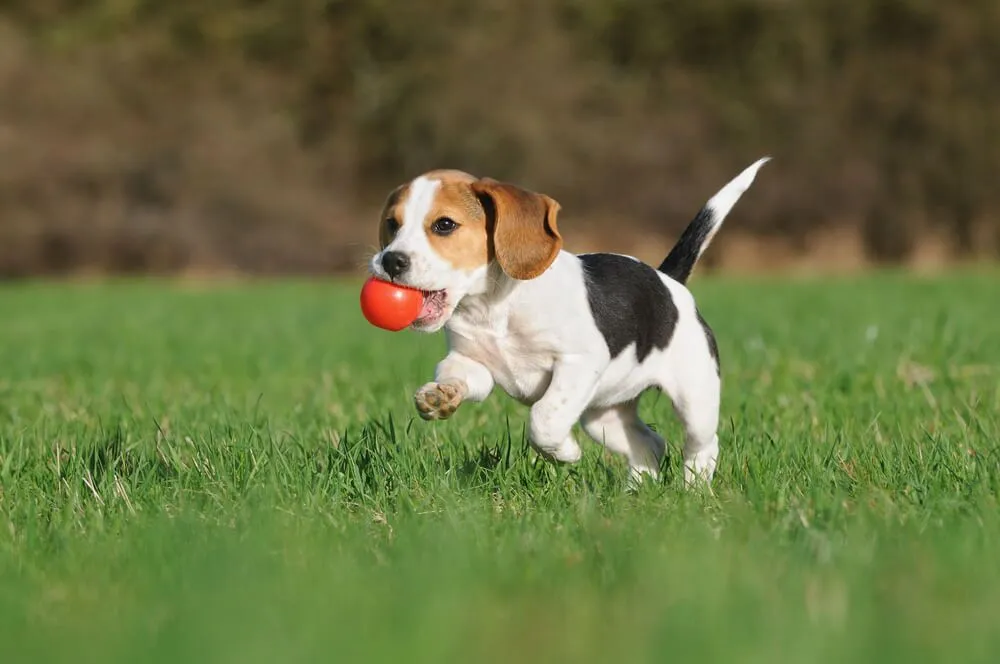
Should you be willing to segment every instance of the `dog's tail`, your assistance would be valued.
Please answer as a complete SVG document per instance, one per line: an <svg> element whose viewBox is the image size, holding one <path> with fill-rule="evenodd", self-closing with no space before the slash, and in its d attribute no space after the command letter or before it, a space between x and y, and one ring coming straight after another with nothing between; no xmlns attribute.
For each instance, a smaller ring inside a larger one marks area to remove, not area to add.
<svg viewBox="0 0 1000 664"><path fill-rule="evenodd" d="M771 157L764 157L755 162L727 184L714 195L697 214L684 231L676 244L661 264L658 269L680 283L686 283L697 261L708 246L721 226L725 218L744 192L749 188L758 170Z"/></svg>

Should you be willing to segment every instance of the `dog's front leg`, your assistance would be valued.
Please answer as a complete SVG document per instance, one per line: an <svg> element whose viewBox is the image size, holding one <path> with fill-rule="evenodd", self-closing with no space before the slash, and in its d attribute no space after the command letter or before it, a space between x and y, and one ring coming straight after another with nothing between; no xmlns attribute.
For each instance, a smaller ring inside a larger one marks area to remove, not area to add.
<svg viewBox="0 0 1000 664"><path fill-rule="evenodd" d="M580 418L592 399L603 368L592 363L569 360L561 360L556 364L551 381L544 395L531 407L530 420L530 437L532 445L543 455L564 463L575 463L582 455L581 449L571 434L572 427Z"/></svg>
<svg viewBox="0 0 1000 664"><path fill-rule="evenodd" d="M436 367L435 380L422 386L414 395L414 402L420 416L425 420L446 419L452 415L464 400L482 401L491 393L495 381L487 368L481 364L452 350Z"/></svg>

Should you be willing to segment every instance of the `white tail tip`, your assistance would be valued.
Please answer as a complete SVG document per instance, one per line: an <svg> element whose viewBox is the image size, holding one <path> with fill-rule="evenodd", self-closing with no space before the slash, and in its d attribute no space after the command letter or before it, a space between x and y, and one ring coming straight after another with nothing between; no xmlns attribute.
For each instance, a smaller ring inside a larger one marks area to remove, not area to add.
<svg viewBox="0 0 1000 664"><path fill-rule="evenodd" d="M766 156L759 159L740 173L721 189L708 201L707 205L715 214L717 218L722 219L729 213L741 196L752 184L759 169L770 160L771 156Z"/></svg>

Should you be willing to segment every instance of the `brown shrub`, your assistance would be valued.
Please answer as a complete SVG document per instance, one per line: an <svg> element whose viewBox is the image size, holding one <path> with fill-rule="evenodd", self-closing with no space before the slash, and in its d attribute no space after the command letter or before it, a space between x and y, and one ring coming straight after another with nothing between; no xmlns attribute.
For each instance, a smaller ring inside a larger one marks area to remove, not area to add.
<svg viewBox="0 0 1000 664"><path fill-rule="evenodd" d="M998 238L996 173L1000 152L992 144L1000 134L1000 10L992 0L933 3L922 0L835 1L713 0L680 3L643 0L350 0L175 0L169 3L152 0L5 0L0 9L0 274L217 269L263 272L323 272L356 268L375 239L370 221L388 187L427 168L450 166L524 183L561 200L568 232L606 235L609 224L626 225L631 235L653 233L670 241L702 201L739 169L765 152L777 158L733 219L741 232L779 236L802 251L831 227L857 228L875 260L904 261L924 236L947 236L958 254L996 253L978 238Z"/></svg>

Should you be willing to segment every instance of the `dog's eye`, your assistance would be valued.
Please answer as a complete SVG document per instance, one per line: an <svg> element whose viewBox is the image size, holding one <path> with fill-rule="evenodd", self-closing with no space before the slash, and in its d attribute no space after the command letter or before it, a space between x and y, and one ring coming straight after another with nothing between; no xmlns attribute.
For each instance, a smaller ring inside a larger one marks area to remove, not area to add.
<svg viewBox="0 0 1000 664"><path fill-rule="evenodd" d="M391 235L395 235L399 229L400 225L398 221L394 218L391 217L385 220L385 225L387 232Z"/></svg>
<svg viewBox="0 0 1000 664"><path fill-rule="evenodd" d="M435 234L441 236L448 236L458 228L458 224L453 220L445 216L434 221L431 226L431 231Z"/></svg>

